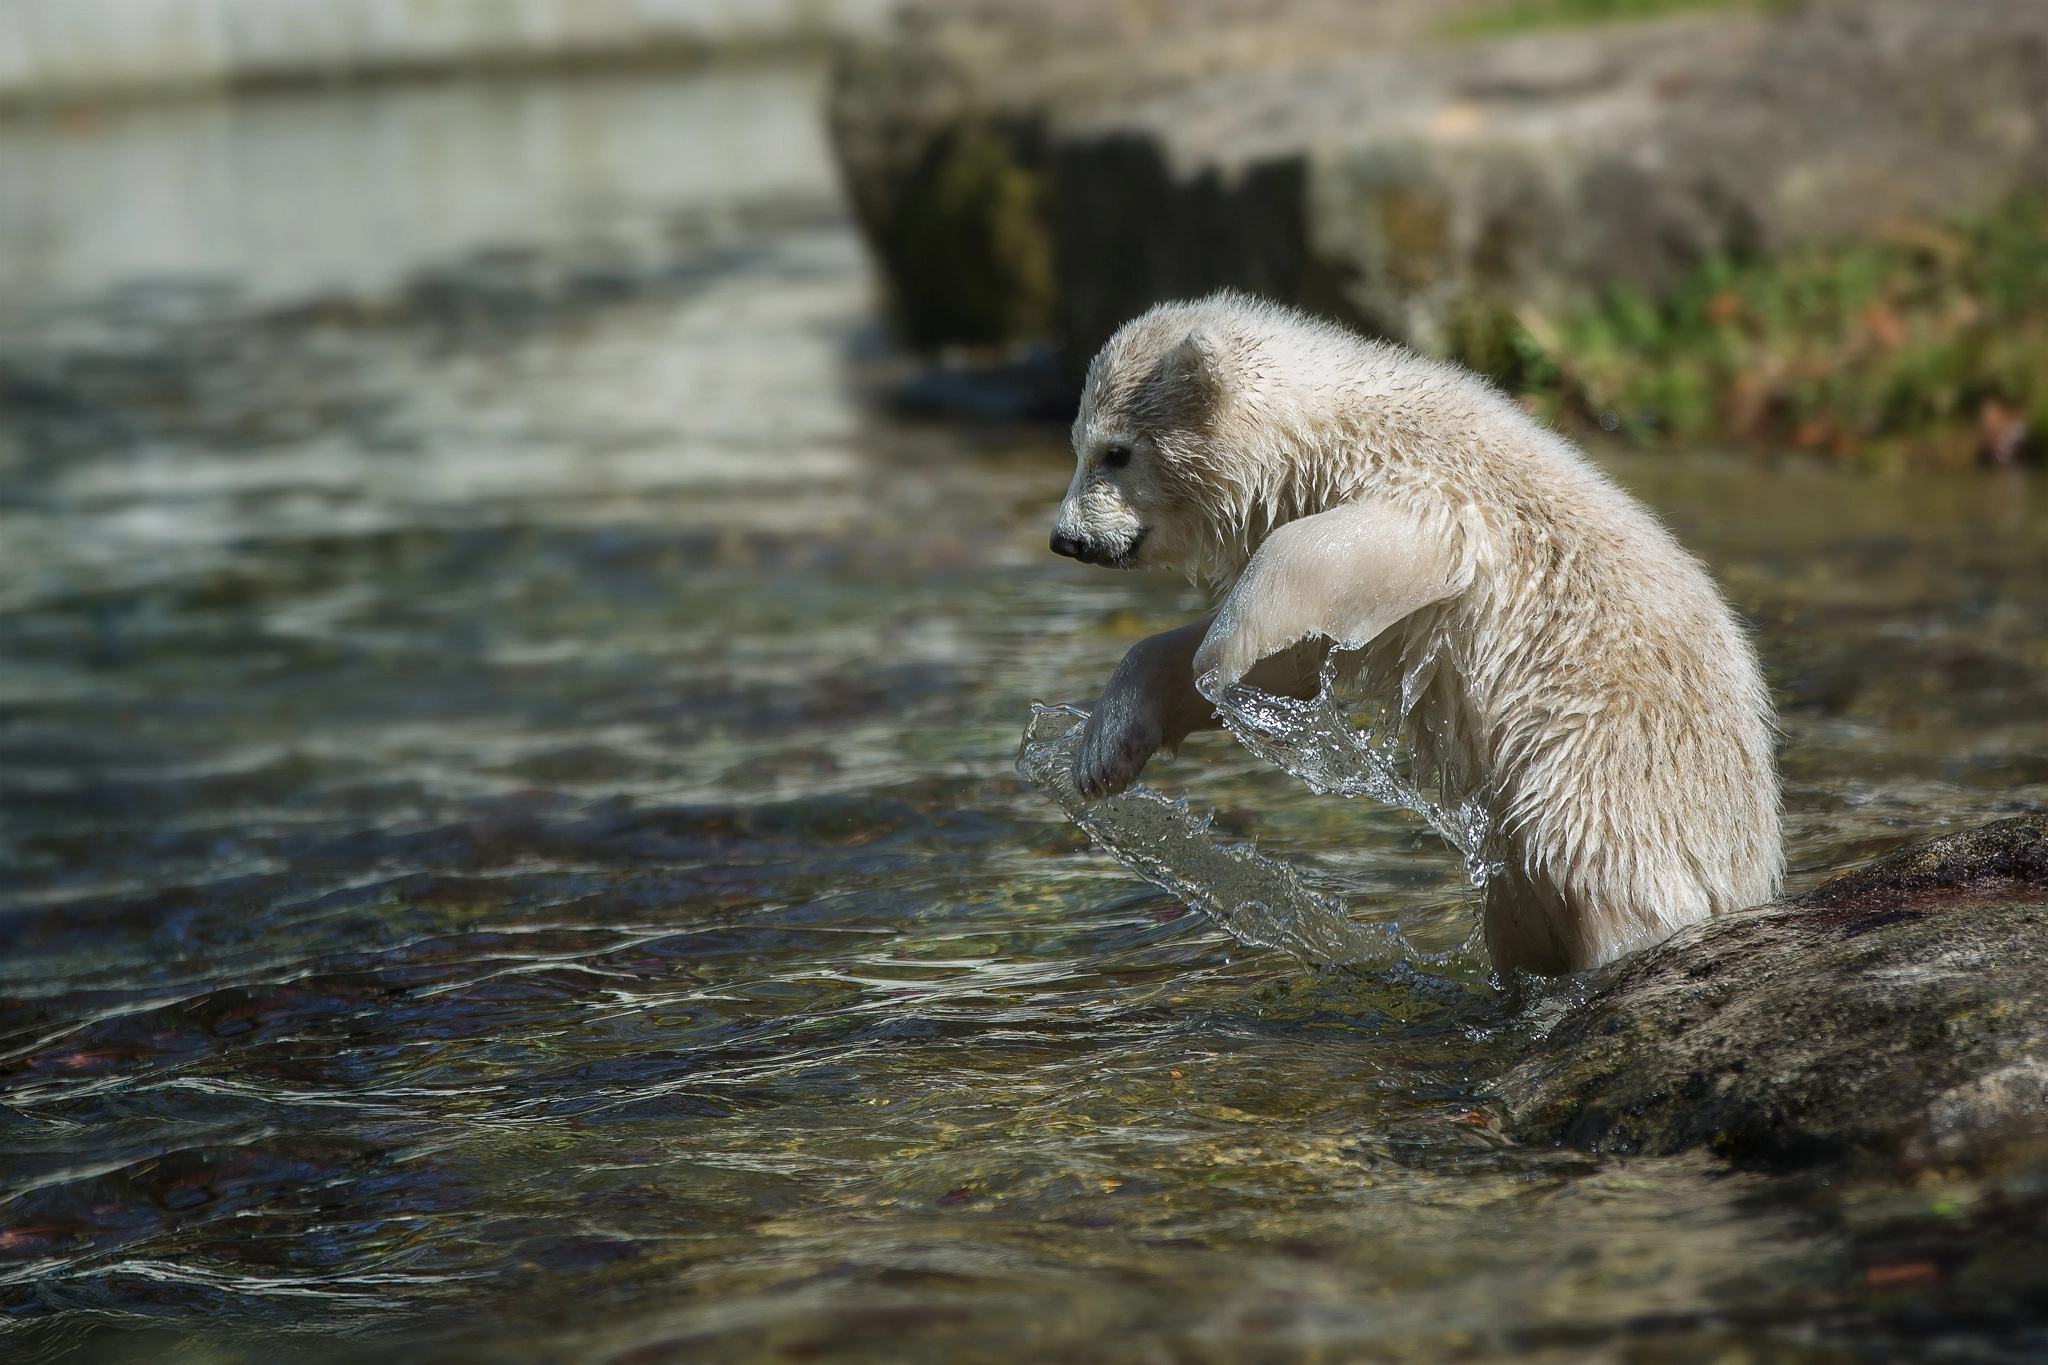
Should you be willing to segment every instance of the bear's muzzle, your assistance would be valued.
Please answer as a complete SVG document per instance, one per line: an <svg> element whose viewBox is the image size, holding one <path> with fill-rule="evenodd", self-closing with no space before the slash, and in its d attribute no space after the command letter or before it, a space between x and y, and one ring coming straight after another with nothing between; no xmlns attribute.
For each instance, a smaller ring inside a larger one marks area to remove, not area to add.
<svg viewBox="0 0 2048 1365"><path fill-rule="evenodd" d="M1124 568L1132 564L1147 533L1142 530L1129 541L1113 548L1093 540L1084 540L1056 529L1051 536L1050 547L1053 553L1097 566Z"/></svg>

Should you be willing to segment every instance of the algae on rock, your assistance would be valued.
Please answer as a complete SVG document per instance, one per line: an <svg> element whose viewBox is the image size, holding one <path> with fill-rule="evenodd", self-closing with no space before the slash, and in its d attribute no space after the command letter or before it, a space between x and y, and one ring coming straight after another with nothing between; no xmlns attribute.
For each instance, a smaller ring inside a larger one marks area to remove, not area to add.
<svg viewBox="0 0 2048 1365"><path fill-rule="evenodd" d="M932 144L888 206L886 222L872 235L885 259L885 273L906 339L914 346L932 348L950 343L991 344L1046 335L1051 330L1055 306L1052 249L1046 227L1047 174L1023 162L1018 151L1023 138L982 121L964 121L946 130Z"/></svg>

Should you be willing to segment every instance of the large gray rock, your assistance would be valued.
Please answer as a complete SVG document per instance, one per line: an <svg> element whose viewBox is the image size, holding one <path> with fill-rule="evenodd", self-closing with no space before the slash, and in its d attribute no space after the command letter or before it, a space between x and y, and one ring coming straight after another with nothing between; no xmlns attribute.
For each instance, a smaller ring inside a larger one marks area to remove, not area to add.
<svg viewBox="0 0 2048 1365"><path fill-rule="evenodd" d="M1172 0L1167 4L1113 5L1090 0L910 0L887 41L847 44L839 54L829 107L830 129L855 209L883 266L900 324L917 346L1038 338L1074 324L1068 292L1085 289L1113 262L1055 261L1056 165L1068 149L1089 146L1127 126L1142 138L1142 112L1187 91L1234 78L1299 70L1333 54L1371 51L1418 40L1444 19L1497 0ZM1141 203L1165 209L1150 185L1131 185L1125 213Z"/></svg>
<svg viewBox="0 0 2048 1365"><path fill-rule="evenodd" d="M1515 311L1537 320L1623 281L1656 296L1703 259L1890 232L1989 208L2017 190L2048 188L2048 7L2037 0L1835 0L1781 12L1733 11L1484 42L1441 41L1443 7L1327 5L1235 6L1215 0L1164 12L1228 11L1209 23L1128 36L1090 30L1060 5L966 8L906 26L893 45L863 49L842 63L831 116L843 165L913 341L928 344L1058 330L1085 359L1116 325L1152 302L1234 285L1298 303L1438 352Z"/></svg>
<svg viewBox="0 0 2048 1365"><path fill-rule="evenodd" d="M1664 1154L1702 1145L1736 1160L1786 1166L1862 1153L1910 1163L1968 1159L2048 1130L2048 817L2028 816L1914 845L1799 897L1711 921L1624 962L1600 993L1566 1014L1497 1087L1514 1132L1525 1140L1605 1151Z"/></svg>

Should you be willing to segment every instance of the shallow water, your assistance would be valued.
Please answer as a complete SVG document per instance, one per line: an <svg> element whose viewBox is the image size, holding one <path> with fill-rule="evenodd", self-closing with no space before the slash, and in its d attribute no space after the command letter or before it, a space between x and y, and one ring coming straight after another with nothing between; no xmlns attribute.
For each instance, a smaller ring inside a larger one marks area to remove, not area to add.
<svg viewBox="0 0 2048 1365"><path fill-rule="evenodd" d="M568 82L435 94L400 89L193 109L355 164L371 208L432 189L432 163L370 154L444 117L475 146L514 120L580 109L592 144L731 169L694 182L627 174L561 231L550 171L519 181L533 213L459 211L457 230L406 236L353 209L274 185L278 213L376 246L339 284L279 235L249 281L114 245L0 316L0 1048L0 1340L12 1358L273 1360L281 1355L532 1360L1192 1360L2016 1358L2041 1350L2041 1171L1774 1179L1702 1159L1621 1160L1515 1147L1487 1119L1485 1084L1581 985L1510 998L1473 965L1309 972L1283 953L1247 951L1104 856L1013 771L1031 700L1088 700L1131 640L1199 609L1183 584L1072 566L1042 548L1067 469L1057 433L896 424L857 399L850 377L874 348L872 289L811 119L813 72L744 71L618 87ZM1902 840L2048 802L2048 497L2030 476L1870 479L1731 457L1614 455L1611 464L1710 564L1756 628L1781 703L1795 885ZM1147 777L1429 951L1454 949L1472 924L1463 860L1402 813L1321 796L1210 735ZM115 203L133 124L9 126L98 190L42 207L87 218ZM4 237L9 281L40 270Z"/></svg>

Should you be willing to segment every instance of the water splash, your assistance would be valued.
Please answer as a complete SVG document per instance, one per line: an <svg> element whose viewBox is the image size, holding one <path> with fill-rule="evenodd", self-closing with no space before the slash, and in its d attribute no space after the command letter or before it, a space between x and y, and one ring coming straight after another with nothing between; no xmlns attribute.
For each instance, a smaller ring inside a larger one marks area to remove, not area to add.
<svg viewBox="0 0 2048 1365"><path fill-rule="evenodd" d="M1088 715L1075 707L1036 705L1020 746L1018 770L1104 849L1134 872L1180 898L1248 946L1284 949L1312 965L1438 961L1456 954L1422 954L1392 925L1354 922L1340 900L1310 889L1293 870L1244 844L1222 844L1211 838L1211 816L1196 816L1185 802L1141 785L1100 801L1088 801L1072 784L1072 764ZM1483 785L1451 760L1419 766L1405 735L1432 723L1418 704L1436 680L1442 640L1433 639L1401 668L1398 688L1380 689L1395 700L1369 712L1366 724L1357 724L1339 674L1365 675L1356 656L1333 651L1323 665L1318 694L1309 701L1277 696L1244 684L1219 686L1213 673L1198 683L1231 734L1255 754L1297 777L1317 793L1370 798L1417 814L1462 855L1475 891L1500 870L1502 845L1497 825L1484 804ZM1441 742L1427 747L1437 754L1451 754L1455 746Z"/></svg>
<svg viewBox="0 0 2048 1365"><path fill-rule="evenodd" d="M1106 851L1137 874L1180 898L1247 946L1286 950L1310 964L1387 964L1421 957L1395 927L1351 921L1341 901L1310 889L1293 870L1244 844L1220 844L1210 835L1211 816L1197 817L1185 803L1143 785L1095 802L1083 797L1072 782L1072 764L1089 714L1074 707L1035 705L1020 747L1017 769Z"/></svg>
<svg viewBox="0 0 2048 1365"><path fill-rule="evenodd" d="M1418 713L1418 704L1436 679L1442 642L1434 639L1401 673L1397 705L1382 705L1360 726L1338 682L1345 654L1333 650L1323 665L1318 695L1308 701L1273 695L1241 683L1220 686L1212 673L1197 682L1231 734L1255 754L1303 781L1315 793L1369 798L1415 813L1463 856L1472 888L1481 889L1502 867L1503 849L1499 829L1484 801L1483 782L1447 760L1421 772L1403 733L1432 723ZM1441 754L1453 751L1451 743L1430 746ZM1438 796L1432 800L1424 784L1435 786Z"/></svg>

